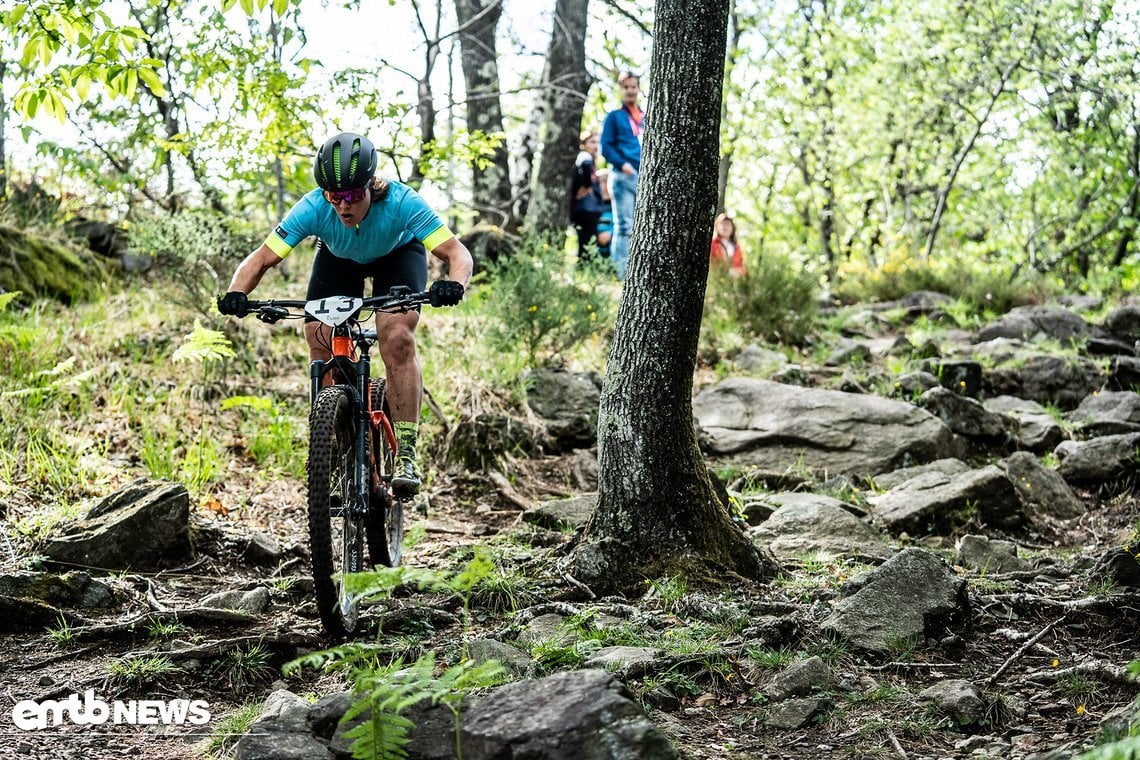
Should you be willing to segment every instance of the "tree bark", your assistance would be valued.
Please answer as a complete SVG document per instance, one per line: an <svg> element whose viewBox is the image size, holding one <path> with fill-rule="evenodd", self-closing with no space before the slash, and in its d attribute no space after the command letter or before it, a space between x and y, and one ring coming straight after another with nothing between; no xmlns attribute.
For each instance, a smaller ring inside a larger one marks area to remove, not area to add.
<svg viewBox="0 0 1140 760"><path fill-rule="evenodd" d="M716 201L720 105L725 49L728 0L656 0L650 95L638 202L632 231L630 264L604 381L599 418L599 503L573 556L573 570L578 579L600 592L630 593L643 587L643 579L678 574L711 580L734 574L756 580L779 571L774 561L762 554L733 522L716 494L696 441L691 405L692 381L709 262L708 242Z"/></svg>
<svg viewBox="0 0 1140 760"><path fill-rule="evenodd" d="M500 96L500 87L496 43L497 26L502 12L502 0L454 0L459 28L461 62L467 96L467 124L469 130L479 130L486 134L502 134L504 130ZM495 151L487 165L473 164L473 206L479 215L478 222L506 228L514 228L508 150L504 139Z"/></svg>
<svg viewBox="0 0 1140 760"><path fill-rule="evenodd" d="M728 119L728 97L729 85L740 54L740 39L743 32L735 0L729 0L729 23L730 31L725 72L725 93L721 105L721 121L723 125ZM726 212L726 199L730 173L733 161L734 149L731 137L728 137L726 145L722 145L718 168L717 197L716 214Z"/></svg>
<svg viewBox="0 0 1140 760"><path fill-rule="evenodd" d="M435 12L433 30L429 32L421 14L419 2L413 2L413 10L425 45L423 74L417 79L417 114L419 119L420 137L420 146L419 155L413 165L408 182L410 186L418 189L424 181L423 164L428 158L436 138L435 126L436 122L436 112L431 81L431 76L441 51L440 29L442 14L442 0L436 0L434 8Z"/></svg>
<svg viewBox="0 0 1140 760"><path fill-rule="evenodd" d="M526 220L529 229L539 232L564 230L569 222L569 193L570 181L579 147L579 130L590 79L585 67L585 39L587 20L588 0L557 0L541 105L545 127L543 143Z"/></svg>

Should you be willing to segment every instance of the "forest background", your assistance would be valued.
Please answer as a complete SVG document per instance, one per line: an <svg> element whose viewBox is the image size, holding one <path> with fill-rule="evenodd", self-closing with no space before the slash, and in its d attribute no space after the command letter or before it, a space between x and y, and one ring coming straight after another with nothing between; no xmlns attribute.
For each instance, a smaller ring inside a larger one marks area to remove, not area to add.
<svg viewBox="0 0 1140 760"><path fill-rule="evenodd" d="M947 316L959 327L978 327L1011 307L1062 293L1092 292L1109 304L1137 291L1136 229L1140 206L1140 7L1134 2L928 2L920 10L904 2L735 2L714 24L699 0L656 0L622 0L349 2L126 0L0 0L0 242L32 269L42 249L7 241L79 235L84 219L109 221L153 271L102 303L74 304L94 276L50 295L3 283L18 266L0 266L2 289L0 304L9 392L0 396L0 484L22 557L93 497L140 473L186 483L199 510L254 519L256 496L303 481L306 400L301 341L284 331L219 318L212 305L237 262L311 185L312 151L332 132L348 128L369 134L383 153L382 172L419 187L489 268L459 308L424 321L425 381L439 405L426 442L439 453L446 421L523 408L523 371L545 362L605 373L599 416L633 423L598 427L599 513L612 518L628 507L639 519L593 521L608 539L620 524L645 530L640 546L661 546L651 532L697 503L713 508L712 485L691 426L694 358L699 385L735 371L727 359L752 340L820 361L832 348L816 329L840 330L840 319L816 319L822 288L832 303L891 299L919 289L950 294ZM615 319L617 282L569 262L567 192L581 128L594 128L617 102L614 81L623 68L644 73L647 159L629 274ZM705 279L713 201L736 216L749 257L747 277ZM731 532L697 516L689 535L726 554ZM445 491L448 474L438 455L428 475L429 491ZM233 337L202 346L199 318ZM286 288L304 276L305 251L289 261ZM688 577L669 566L621 578ZM701 111L677 104L720 102L700 127ZM867 386L887 392L895 379L883 374ZM905 359L891 359L891 376L909 368Z"/></svg>
<svg viewBox="0 0 1140 760"><path fill-rule="evenodd" d="M613 80L623 68L647 73L654 21L650 2L563 0L543 5L479 0L385 3L244 0L204 4L165 0L46 0L2 4L0 154L4 188L33 186L62 199L64 212L134 224L165 215L207 209L259 236L309 187L313 147L339 128L370 134L384 153L382 172L420 187L461 233L479 227L511 234L566 228L566 188L581 128L594 128L617 102ZM781 259L833 283L884 298L942 272L984 270L1014 279L1036 271L1055 288L1063 281L1098 290L1134 291L1140 166L1140 5L1128 2L931 2L919 12L906 2L801 2L735 2L730 14L722 115L719 206L734 212L751 257ZM652 120L653 81L643 81ZM998 297L991 281L976 298Z"/></svg>

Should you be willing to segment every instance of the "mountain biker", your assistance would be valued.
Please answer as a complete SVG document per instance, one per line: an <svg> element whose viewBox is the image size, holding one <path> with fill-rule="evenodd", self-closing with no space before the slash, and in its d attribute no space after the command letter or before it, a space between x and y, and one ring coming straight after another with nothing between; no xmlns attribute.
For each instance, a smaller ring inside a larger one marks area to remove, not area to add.
<svg viewBox="0 0 1140 760"><path fill-rule="evenodd" d="M471 254L413 188L375 176L379 156L372 142L357 133L341 133L329 139L316 154L313 173L318 187L301 198L259 248L244 259L233 274L227 293L217 299L220 313L242 317L249 313L248 297L268 270L278 265L291 250L310 235L318 238L307 291L307 301L334 296L363 297L365 277L372 277L374 295L387 293L393 286L403 285L418 293L426 287L428 268L426 250L447 263L449 279L431 283L432 305L457 305L471 277L473 265ZM407 497L417 493L422 479L416 456L418 420L423 395L421 366L416 351L415 332L419 317L418 310L405 313L377 313L378 344L387 375L387 395L397 439L397 459L392 485L397 495ZM331 329L306 315L305 332L312 360L331 359Z"/></svg>

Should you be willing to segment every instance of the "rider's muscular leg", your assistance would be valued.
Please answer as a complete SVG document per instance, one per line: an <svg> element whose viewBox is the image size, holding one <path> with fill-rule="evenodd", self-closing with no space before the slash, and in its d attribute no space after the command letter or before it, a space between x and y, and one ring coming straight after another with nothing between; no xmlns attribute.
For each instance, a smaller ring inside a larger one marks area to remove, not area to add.
<svg viewBox="0 0 1140 760"><path fill-rule="evenodd" d="M310 360L319 360L326 361L331 358L331 328L318 322L306 322L305 327L305 335L310 351Z"/></svg>
<svg viewBox="0 0 1140 760"><path fill-rule="evenodd" d="M406 314L382 314L377 315L380 353L386 369L388 402L392 413L393 421L418 421L423 396L421 367L416 350L415 331L419 317L418 313L410 312Z"/></svg>

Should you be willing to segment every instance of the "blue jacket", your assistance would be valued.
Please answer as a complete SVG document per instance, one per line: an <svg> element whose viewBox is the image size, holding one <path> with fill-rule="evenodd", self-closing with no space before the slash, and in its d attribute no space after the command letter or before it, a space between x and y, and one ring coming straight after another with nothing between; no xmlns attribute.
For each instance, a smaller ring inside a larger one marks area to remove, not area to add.
<svg viewBox="0 0 1140 760"><path fill-rule="evenodd" d="M641 145L630 123L630 114L622 108L608 113L603 124L600 141L601 153L614 171L620 172L623 164L628 163L636 170L640 170Z"/></svg>

